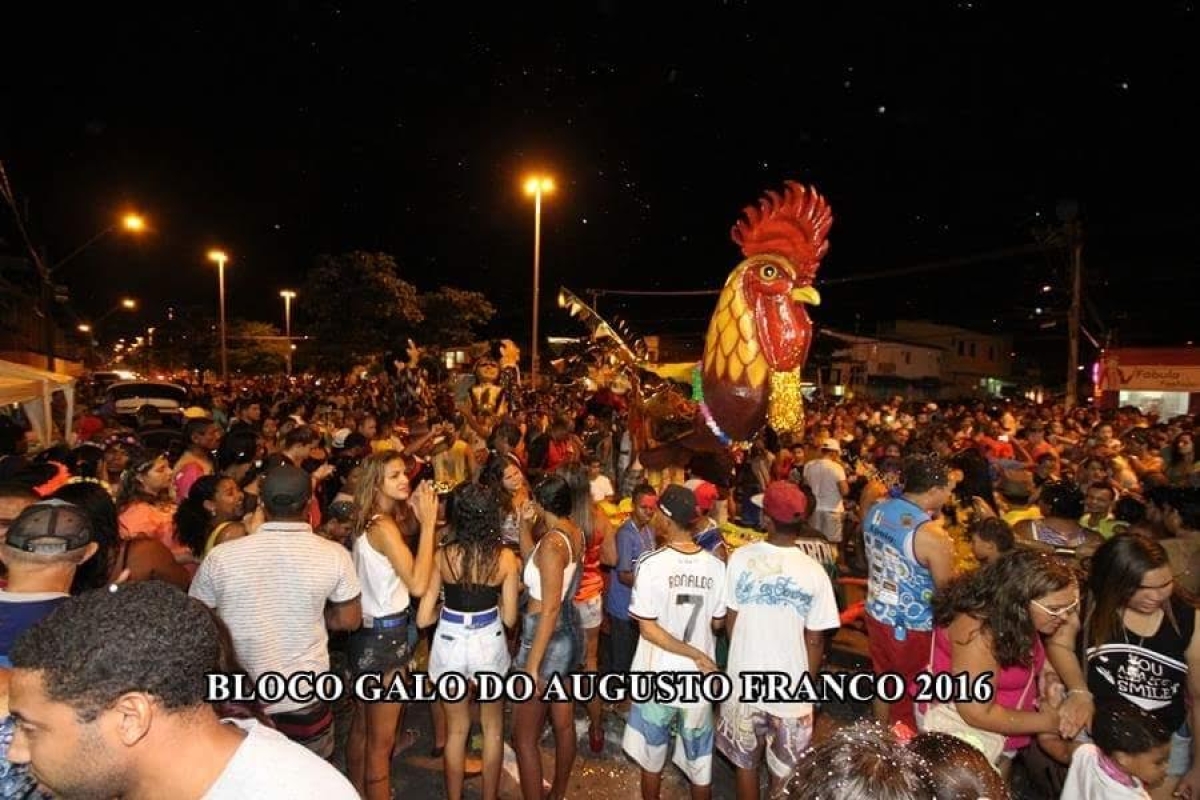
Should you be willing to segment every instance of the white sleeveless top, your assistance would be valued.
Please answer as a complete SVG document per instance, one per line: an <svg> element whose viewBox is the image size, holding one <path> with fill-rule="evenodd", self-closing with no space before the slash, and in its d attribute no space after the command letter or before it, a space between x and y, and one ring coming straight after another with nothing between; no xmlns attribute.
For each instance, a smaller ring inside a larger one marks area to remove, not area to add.
<svg viewBox="0 0 1200 800"><path fill-rule="evenodd" d="M523 581L528 589L529 595L532 599L541 601L541 580L540 571L536 563L536 556L539 546L546 539L542 538L534 547L524 568L523 575ZM561 600L565 601L573 577L578 565L574 556L570 538L566 533L556 528L550 533L556 533L563 537L568 549L569 557L569 563L564 571Z"/></svg>
<svg viewBox="0 0 1200 800"><path fill-rule="evenodd" d="M387 556L379 552L371 545L366 530L355 539L353 546L353 558L362 589L361 602L364 627L372 627L374 618L390 616L409 610L410 597L407 587L397 574Z"/></svg>

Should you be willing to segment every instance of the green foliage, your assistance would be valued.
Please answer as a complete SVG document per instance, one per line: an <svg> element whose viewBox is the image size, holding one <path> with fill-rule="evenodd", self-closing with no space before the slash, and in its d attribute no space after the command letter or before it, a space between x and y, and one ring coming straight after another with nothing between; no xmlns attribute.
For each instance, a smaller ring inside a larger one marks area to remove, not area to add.
<svg viewBox="0 0 1200 800"><path fill-rule="evenodd" d="M293 333L300 329L317 340L305 347L306 355L323 368L346 369L352 364L368 360L374 355L414 335L423 318L415 287L400 278L396 261L389 254L355 251L337 256L320 256L309 271L297 301L297 318L293 325Z"/></svg>
<svg viewBox="0 0 1200 800"><path fill-rule="evenodd" d="M288 343L282 339L283 332L275 326L268 323L242 320L234 320L228 324L228 363L231 372L239 372L251 375L276 374L284 371Z"/></svg>
<svg viewBox="0 0 1200 800"><path fill-rule="evenodd" d="M451 347L468 345L476 341L477 329L487 325L497 311L483 293L443 286L436 291L422 294L417 298L425 320L419 325L417 341L423 346Z"/></svg>

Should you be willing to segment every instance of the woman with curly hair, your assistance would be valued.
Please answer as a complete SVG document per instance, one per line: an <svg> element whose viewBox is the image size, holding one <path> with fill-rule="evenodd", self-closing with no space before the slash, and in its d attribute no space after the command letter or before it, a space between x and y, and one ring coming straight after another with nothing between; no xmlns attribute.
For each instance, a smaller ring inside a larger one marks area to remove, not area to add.
<svg viewBox="0 0 1200 800"><path fill-rule="evenodd" d="M493 455L486 464L479 478L480 483L496 491L502 515L502 524L501 535L504 542L515 550L519 545L519 528L518 511L530 499L529 484L517 458L512 455Z"/></svg>
<svg viewBox="0 0 1200 800"><path fill-rule="evenodd" d="M197 561L203 559L216 545L248 535L242 520L244 495L234 478L218 475L203 475L193 482L187 497L178 507L174 516L177 539L190 549Z"/></svg>
<svg viewBox="0 0 1200 800"><path fill-rule="evenodd" d="M1073 668L1077 687L1068 682L1068 692L1085 692L1073 648L1057 648L1049 654L1042 639L1053 639L1069 618L1076 617L1079 604L1079 588L1072 568L1054 556L1031 550L1018 550L975 572L960 577L935 596L933 604L935 629L930 661L930 673L966 674L969 687L989 686L992 696L984 702L981 691L973 701L939 707L930 704L920 710L919 729L956 734L982 749L999 771L1006 774L1012 758L1039 733L1056 733L1073 738L1091 713L1090 703L1077 704L1072 695L1069 706L1039 708L1037 678L1048 658L1061 676Z"/></svg>
<svg viewBox="0 0 1200 800"><path fill-rule="evenodd" d="M501 512L498 498L493 488L467 483L454 489L447 504L449 529L446 543L437 553L430 584L421 601L417 622L422 628L437 623L429 657L429 676L436 681L443 674L454 672L474 680L478 672L507 673L510 662L504 630L517 624L521 563L512 551L503 546L500 538ZM471 725L469 702L444 702L447 730L443 762L447 797L456 800L462 796L467 740ZM480 704L480 721L483 733L483 799L494 800L498 795L503 746L503 702L489 702ZM445 601L439 614L437 609L439 592L444 592Z"/></svg>

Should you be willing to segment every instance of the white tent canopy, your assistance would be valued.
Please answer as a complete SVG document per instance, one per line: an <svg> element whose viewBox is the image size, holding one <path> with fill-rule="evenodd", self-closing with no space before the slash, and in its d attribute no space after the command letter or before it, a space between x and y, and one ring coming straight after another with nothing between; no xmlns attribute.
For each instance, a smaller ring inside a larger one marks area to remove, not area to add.
<svg viewBox="0 0 1200 800"><path fill-rule="evenodd" d="M47 371L16 363L0 360L0 404L20 403L34 430L43 446L50 446L54 430L51 408L53 392L63 391L66 402L66 416L64 422L64 438L68 444L73 444L74 435L73 429L75 378L65 374Z"/></svg>

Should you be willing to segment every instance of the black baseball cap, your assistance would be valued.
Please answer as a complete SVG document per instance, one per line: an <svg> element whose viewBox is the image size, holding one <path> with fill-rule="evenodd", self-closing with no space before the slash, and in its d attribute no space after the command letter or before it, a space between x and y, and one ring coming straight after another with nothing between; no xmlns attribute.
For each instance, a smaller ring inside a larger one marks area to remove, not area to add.
<svg viewBox="0 0 1200 800"><path fill-rule="evenodd" d="M260 491L264 503L270 508L295 508L308 502L311 497L311 477L303 470L291 464L282 464L269 467L264 476Z"/></svg>
<svg viewBox="0 0 1200 800"><path fill-rule="evenodd" d="M7 532L5 544L27 553L50 554L66 553L86 546L92 539L92 525L87 513L77 506L58 499L49 499L28 506L14 519Z"/></svg>
<svg viewBox="0 0 1200 800"><path fill-rule="evenodd" d="M693 491L683 486L672 484L667 487L658 498L659 508L664 515L681 527L686 527L692 524L699 516L698 503Z"/></svg>

